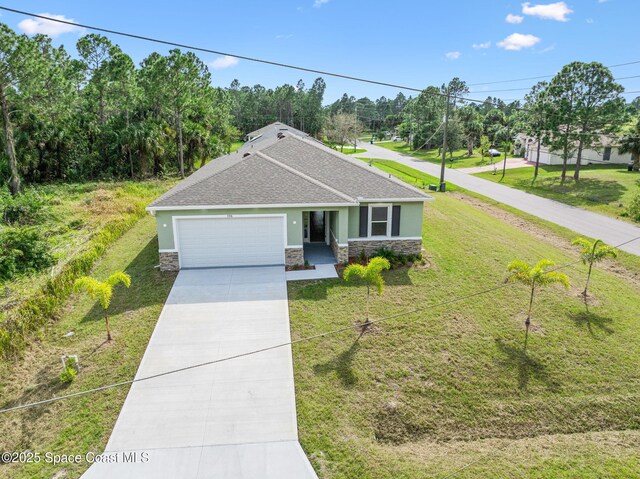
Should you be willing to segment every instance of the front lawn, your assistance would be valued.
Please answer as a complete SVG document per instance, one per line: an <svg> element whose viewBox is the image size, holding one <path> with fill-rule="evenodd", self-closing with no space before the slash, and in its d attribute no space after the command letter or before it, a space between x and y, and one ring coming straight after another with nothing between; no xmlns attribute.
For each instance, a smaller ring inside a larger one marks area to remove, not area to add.
<svg viewBox="0 0 640 479"><path fill-rule="evenodd" d="M115 242L90 274L101 280L117 270L123 270L131 275L132 283L129 291L121 286L116 287L110 309L110 320L113 342L107 345L104 321L100 307L85 295L75 295L62 313L60 321L51 324L40 339L32 343L22 359L14 363L5 363L0 373L0 409L131 379L135 374L149 339L176 275L161 272L154 266L158 264L157 238L154 218L147 216ZM85 454L90 451L102 453L129 389L125 386L29 409L0 414L0 451L31 451L43 454L48 451L58 454ZM78 477L89 465L54 465L42 463L28 465L0 464L0 477L16 479L48 479L52 477ZM81 371L70 385L64 386L57 380L61 369L60 356L78 354ZM70 331L75 332L72 337L63 337Z"/></svg>
<svg viewBox="0 0 640 479"><path fill-rule="evenodd" d="M593 296L588 311L579 296L587 269L581 264L565 269L574 284L569 291L553 287L537 295L528 354L522 352L527 293L524 287L514 286L440 308L403 316L378 326L358 341L355 330L293 347L299 427L302 444L321 478L440 478L475 460L480 462L459 472L455 478L619 478L640 477L640 461L637 451L640 446L640 403L639 342L640 288L624 275L598 268L593 279ZM507 265L513 258L533 262L546 257L562 265L578 258L569 248L555 247L526 231L521 225L508 223L455 197L461 193L438 194L425 208L424 244L430 268L398 269L384 274L388 286L382 297L373 297L372 316L378 319L503 284ZM363 319L365 289L335 280L288 284L293 339L347 326Z"/></svg>
<svg viewBox="0 0 640 479"><path fill-rule="evenodd" d="M467 168L485 166L492 164L489 157L482 158L479 150L476 150L472 156L468 156L466 148L454 151L453 156L453 161L449 160L451 155L447 154L446 166L456 169L459 168ZM410 156L437 164L441 164L441 154L438 149L413 151L412 147L408 144L403 142L385 142L378 145L402 154ZM499 157L495 157L492 162L496 163L503 160L503 154ZM512 155L508 155L509 158L515 157Z"/></svg>
<svg viewBox="0 0 640 479"><path fill-rule="evenodd" d="M544 165L540 167L538 179L532 184L533 168L523 168L509 169L502 183L521 190L568 204L620 219L627 219L623 215L625 209L635 194L640 194L640 175L636 172L628 172L626 165L586 165L581 168L580 179L577 183L573 180L571 166L563 186L560 181L561 166L548 166ZM499 182L501 176L493 175L489 172L483 172L475 175L487 180Z"/></svg>

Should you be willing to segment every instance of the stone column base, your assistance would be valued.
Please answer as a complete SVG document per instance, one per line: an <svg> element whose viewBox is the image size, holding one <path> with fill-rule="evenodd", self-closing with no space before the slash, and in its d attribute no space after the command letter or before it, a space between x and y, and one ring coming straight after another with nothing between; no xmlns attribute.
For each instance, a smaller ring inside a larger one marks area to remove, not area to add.
<svg viewBox="0 0 640 479"><path fill-rule="evenodd" d="M304 265L304 257L303 248L285 248L285 266Z"/></svg>
<svg viewBox="0 0 640 479"><path fill-rule="evenodd" d="M348 256L352 258L358 256L363 251L368 256L370 256L377 250L384 247L400 254L407 255L411 254L418 255L422 252L422 240L390 239L370 239L372 240L354 241L349 241L348 252Z"/></svg>
<svg viewBox="0 0 640 479"><path fill-rule="evenodd" d="M160 268L161 271L178 271L179 267L178 252L159 252Z"/></svg>

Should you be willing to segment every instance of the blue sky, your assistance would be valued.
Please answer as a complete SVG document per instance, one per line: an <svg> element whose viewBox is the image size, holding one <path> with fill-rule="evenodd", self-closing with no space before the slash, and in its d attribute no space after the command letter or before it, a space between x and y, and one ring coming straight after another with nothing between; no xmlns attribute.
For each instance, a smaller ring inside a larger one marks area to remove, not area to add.
<svg viewBox="0 0 640 479"><path fill-rule="evenodd" d="M640 3L636 0L588 0L531 2L474 0L370 2L347 0L215 1L184 0L177 2L139 0L99 2L83 0L0 0L0 5L38 13L60 15L78 22L234 53L420 88L441 84L456 75L470 84L552 74L569 61L599 61L607 65L640 60L637 44L637 20L640 16ZM199 54L211 66L214 85L228 86L235 77L244 85L262 84L270 88L285 83L295 84L300 77L309 86L317 75L252 63L219 58L215 55ZM78 38L83 32L73 31L60 32L59 27L26 20L24 16L2 11L0 20L19 32L47 32L73 52ZM334 101L346 92L357 97L395 96L399 90L327 77L326 102ZM153 51L167 52L168 47L112 35L111 40L120 45L137 63ZM493 92L493 90L530 87L533 81L472 86L473 96L483 98L489 94L507 99L521 99L525 91ZM611 69L616 77L640 75L640 64ZM640 90L640 78L620 80L627 90Z"/></svg>

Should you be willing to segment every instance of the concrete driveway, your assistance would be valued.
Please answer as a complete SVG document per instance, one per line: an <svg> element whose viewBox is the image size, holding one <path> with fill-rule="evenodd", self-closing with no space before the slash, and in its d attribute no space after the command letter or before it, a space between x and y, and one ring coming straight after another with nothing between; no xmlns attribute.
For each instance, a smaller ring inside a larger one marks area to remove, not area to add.
<svg viewBox="0 0 640 479"><path fill-rule="evenodd" d="M458 170L447 168L445 174L445 181L449 182L525 212L567 228L580 234L593 238L598 238L611 245L618 245L640 236L640 228L629 223L589 211L535 195L464 173ZM369 152L357 155L364 158L368 157L392 160L439 178L440 172L440 165L435 164L393 151L376 145L363 144ZM640 255L640 239L620 247L620 249L633 254Z"/></svg>
<svg viewBox="0 0 640 479"><path fill-rule="evenodd" d="M88 479L103 478L137 479L156 478L205 479L309 479L317 477L298 442L291 347L282 348L132 384L104 453L118 462L94 464L83 477ZM285 273L283 267L246 267L240 268L182 270L176 280L156 326L136 376L138 378L246 352L290 341L290 334Z"/></svg>

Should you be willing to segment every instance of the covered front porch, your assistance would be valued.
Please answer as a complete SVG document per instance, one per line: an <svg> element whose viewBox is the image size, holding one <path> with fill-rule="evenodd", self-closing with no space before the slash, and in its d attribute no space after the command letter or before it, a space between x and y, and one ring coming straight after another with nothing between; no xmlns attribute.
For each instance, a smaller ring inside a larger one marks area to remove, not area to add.
<svg viewBox="0 0 640 479"><path fill-rule="evenodd" d="M311 265L334 264L346 261L347 257L347 250L346 243L348 223L348 209L303 211L303 254L305 262Z"/></svg>

